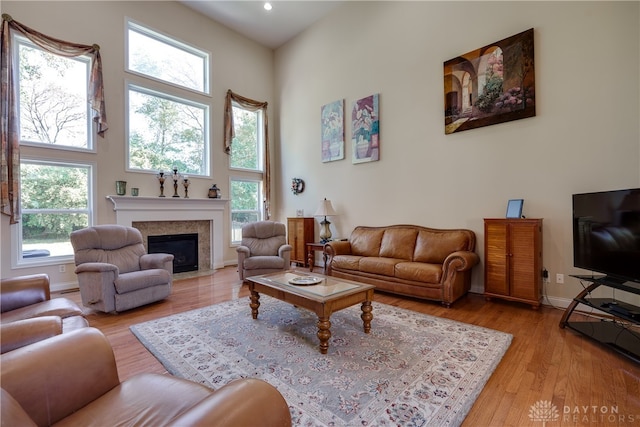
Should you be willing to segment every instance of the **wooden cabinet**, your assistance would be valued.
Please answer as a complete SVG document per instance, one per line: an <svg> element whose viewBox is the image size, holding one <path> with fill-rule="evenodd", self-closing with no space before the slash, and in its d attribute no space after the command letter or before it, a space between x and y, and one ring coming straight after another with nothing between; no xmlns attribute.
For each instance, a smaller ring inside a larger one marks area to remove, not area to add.
<svg viewBox="0 0 640 427"><path fill-rule="evenodd" d="M535 309L539 308L541 296L542 264L542 219L484 219L485 259L485 296L488 300L493 297L528 303Z"/></svg>
<svg viewBox="0 0 640 427"><path fill-rule="evenodd" d="M295 262L299 265L308 266L307 261L308 255L306 251L306 244L309 243L314 242L315 235L315 219L311 217L293 217L287 219L287 225L288 243L293 247L291 257L291 262Z"/></svg>

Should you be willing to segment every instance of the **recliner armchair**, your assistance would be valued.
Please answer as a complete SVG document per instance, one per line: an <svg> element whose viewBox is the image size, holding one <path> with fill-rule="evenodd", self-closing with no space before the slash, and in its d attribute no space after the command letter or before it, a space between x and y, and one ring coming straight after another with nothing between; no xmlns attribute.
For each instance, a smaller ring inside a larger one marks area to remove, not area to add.
<svg viewBox="0 0 640 427"><path fill-rule="evenodd" d="M169 296L171 292L174 255L157 253L147 254L145 249L140 231L135 228L119 225L100 225L73 231L70 238L74 251L76 270L83 305L104 312L120 312L161 300Z"/></svg>
<svg viewBox="0 0 640 427"><path fill-rule="evenodd" d="M241 281L250 276L259 275L286 270L290 268L290 261L292 246L286 243L286 226L282 223L271 221L259 221L244 225L242 228L242 238L241 245L236 249L238 254L238 270Z"/></svg>

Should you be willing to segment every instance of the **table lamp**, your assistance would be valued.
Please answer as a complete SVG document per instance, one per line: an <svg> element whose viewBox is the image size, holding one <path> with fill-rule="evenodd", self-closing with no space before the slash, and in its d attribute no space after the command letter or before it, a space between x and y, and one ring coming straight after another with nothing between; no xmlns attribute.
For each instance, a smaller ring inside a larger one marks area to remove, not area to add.
<svg viewBox="0 0 640 427"><path fill-rule="evenodd" d="M337 215L331 203L331 201L324 198L317 210L314 216L322 216L325 218L320 222L321 228L319 236L321 240L321 243L327 243L331 238L330 223L327 219L327 216L333 216Z"/></svg>

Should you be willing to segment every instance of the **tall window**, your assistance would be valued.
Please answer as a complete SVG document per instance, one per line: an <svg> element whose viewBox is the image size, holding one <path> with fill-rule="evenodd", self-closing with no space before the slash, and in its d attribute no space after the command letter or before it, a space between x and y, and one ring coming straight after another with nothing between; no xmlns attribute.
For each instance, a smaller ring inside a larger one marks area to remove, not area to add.
<svg viewBox="0 0 640 427"><path fill-rule="evenodd" d="M230 158L230 167L233 169L244 169L259 172L263 172L264 135L263 128L262 110L252 111L233 105L233 116L235 131Z"/></svg>
<svg viewBox="0 0 640 427"><path fill-rule="evenodd" d="M13 54L19 97L19 124L20 144L53 149L57 160L45 160L22 155L20 161L20 209L22 213L21 220L13 230L14 265L38 265L58 263L72 259L73 253L69 237L71 231L93 224L93 205L92 200L93 166L87 162L79 163L73 160L70 151L94 152L94 131L88 99L88 87L91 59L85 56L69 58L46 52L20 36L14 35Z"/></svg>
<svg viewBox="0 0 640 427"><path fill-rule="evenodd" d="M37 47L25 38L15 36L14 56L18 71L20 134L21 143L52 146L59 148L86 150L93 149L90 108L88 101L88 83L90 68L90 59L86 57L67 58L46 52Z"/></svg>
<svg viewBox="0 0 640 427"><path fill-rule="evenodd" d="M235 134L233 141L229 160L231 169L242 171L244 178L231 178L231 228L232 244L238 244L241 240L241 229L244 224L261 220L264 216L262 203L264 198L262 192L264 178L263 174L264 166L264 133L263 114L262 110L251 111L234 104L232 108Z"/></svg>
<svg viewBox="0 0 640 427"><path fill-rule="evenodd" d="M73 251L69 238L71 231L92 225L92 188L93 166L89 164L33 160L28 158L21 161L20 179L21 183L21 196L20 201L22 216L19 240L21 243L19 249L19 264L37 263L55 258L72 258Z"/></svg>
<svg viewBox="0 0 640 427"><path fill-rule="evenodd" d="M169 36L157 32L132 21L127 21L127 70L137 82L126 83L126 91L128 159L128 170L152 171L177 169L183 174L209 176L209 98L209 54Z"/></svg>

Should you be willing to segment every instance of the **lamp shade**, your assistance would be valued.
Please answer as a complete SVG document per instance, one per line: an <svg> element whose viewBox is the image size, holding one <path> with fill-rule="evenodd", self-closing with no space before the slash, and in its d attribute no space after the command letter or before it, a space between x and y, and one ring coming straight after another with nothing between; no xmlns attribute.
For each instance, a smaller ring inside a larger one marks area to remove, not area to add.
<svg viewBox="0 0 640 427"><path fill-rule="evenodd" d="M328 200L325 198L321 203L318 208L314 215L315 216L333 216L337 215L337 214L332 205L330 200Z"/></svg>

